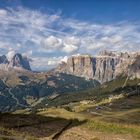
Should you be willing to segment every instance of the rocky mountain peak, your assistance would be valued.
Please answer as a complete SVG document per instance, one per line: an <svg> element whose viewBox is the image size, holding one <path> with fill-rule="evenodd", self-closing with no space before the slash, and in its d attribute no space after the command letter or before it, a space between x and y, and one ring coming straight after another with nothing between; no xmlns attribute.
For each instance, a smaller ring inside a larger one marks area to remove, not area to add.
<svg viewBox="0 0 140 140"><path fill-rule="evenodd" d="M20 53L17 53L8 61L7 57L5 55L1 56L0 57L0 68L3 69L4 68L5 69L19 67L17 68L22 68L27 70L31 70L29 62L27 57L23 57Z"/></svg>
<svg viewBox="0 0 140 140"><path fill-rule="evenodd" d="M116 52L102 51L95 57L88 55L84 55L72 56L68 58L67 63L58 66L55 70L55 71L70 74L75 75L80 77L84 77L90 79L90 78L95 79L102 83L105 82L110 81L123 73L126 74L128 73L128 68L129 70L130 65L132 65L138 55L137 53L130 54L126 52L124 53L120 52ZM139 64L138 62L135 62L136 64L135 68L133 65L133 70L130 72L134 74L132 71L134 71L134 68L137 69L139 68ZM137 65L138 67L136 67Z"/></svg>
<svg viewBox="0 0 140 140"><path fill-rule="evenodd" d="M22 63L23 59L22 61L22 55L18 53L14 55L12 59L11 59L9 63L10 63L10 66L15 67L13 66L22 67Z"/></svg>
<svg viewBox="0 0 140 140"><path fill-rule="evenodd" d="M22 56L21 54L17 53L13 56L13 57L9 63L10 66L13 67L19 67L29 70L31 70L28 59L27 58Z"/></svg>
<svg viewBox="0 0 140 140"><path fill-rule="evenodd" d="M8 59L7 58L5 55L1 55L3 56L0 56L0 64L4 64L8 63Z"/></svg>

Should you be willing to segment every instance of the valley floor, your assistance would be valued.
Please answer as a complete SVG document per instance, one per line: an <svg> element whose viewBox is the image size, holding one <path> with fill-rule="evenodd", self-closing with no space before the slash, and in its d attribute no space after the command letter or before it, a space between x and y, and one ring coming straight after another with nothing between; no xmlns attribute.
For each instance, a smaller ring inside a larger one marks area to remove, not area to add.
<svg viewBox="0 0 140 140"><path fill-rule="evenodd" d="M102 132L95 130L89 129L86 125L87 122L85 121L80 121L76 119L74 120L70 119L65 119L53 117L48 117L44 118L41 119L45 119L44 121L42 120L42 122L36 122L32 124L27 124L27 122L22 123L24 124L19 124L18 126L14 124L12 126L8 126L8 128L1 128L1 130L0 139L3 140L7 139L12 140L12 139L15 140L29 139L33 140L37 139L44 140L50 140L54 139L61 140L132 140L136 139L131 135L127 134L118 134ZM26 117L20 116L20 120L21 119ZM17 121L17 115L15 118L16 118ZM28 117L30 120L29 116Z"/></svg>
<svg viewBox="0 0 140 140"><path fill-rule="evenodd" d="M120 99L113 102L112 101L112 105L108 104L100 104L101 109L96 109L92 103L89 103L88 106L84 105L84 111L81 103L73 103L78 106L73 106L74 111L70 111L66 110L64 106L58 107L46 108L38 110L38 112L31 112L28 110L20 110L13 113L8 113L0 114L0 140L58 140L136 140L140 139L140 123L139 119L140 113L140 106L139 102L140 100L140 96L135 97L131 97L124 100ZM78 109L81 107L81 110ZM120 104L123 103L123 107L122 104Z"/></svg>
<svg viewBox="0 0 140 140"><path fill-rule="evenodd" d="M130 135L113 134L112 134L96 131L92 131L83 127L74 127L70 129L69 130L64 132L60 137L59 140L134 140L134 138Z"/></svg>

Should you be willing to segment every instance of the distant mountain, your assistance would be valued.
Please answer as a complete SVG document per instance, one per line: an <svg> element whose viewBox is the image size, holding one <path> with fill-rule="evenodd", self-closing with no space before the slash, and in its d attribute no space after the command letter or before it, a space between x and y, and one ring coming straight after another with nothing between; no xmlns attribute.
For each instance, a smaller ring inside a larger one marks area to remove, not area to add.
<svg viewBox="0 0 140 140"><path fill-rule="evenodd" d="M10 59L9 61L5 55L1 56L0 57L0 69L8 70L12 68L14 69L18 69L19 68L27 70L31 70L28 58L27 57L23 57L21 54L17 53L12 57L11 61Z"/></svg>
<svg viewBox="0 0 140 140"><path fill-rule="evenodd" d="M68 58L67 63L64 62L59 65L54 71L59 72L70 74L78 76L87 78L88 79L93 78L91 79L95 79L102 83L113 80L114 79L118 76L122 75L134 76L132 77L140 78L140 77L137 77L138 75L138 74L136 75L134 71L136 67L138 73L140 73L140 68L139 70L140 65L140 61L139 56L140 58L140 53L128 53L114 52L102 51L95 57L93 57L89 55L84 55L72 56ZM133 66L134 64L135 62L135 67ZM132 69L131 65L132 66L134 67ZM131 73L129 72L131 71ZM131 67L131 70L130 69Z"/></svg>
<svg viewBox="0 0 140 140"><path fill-rule="evenodd" d="M4 64L8 63L8 59L7 58L5 55L1 55L3 56L0 56L0 64Z"/></svg>
<svg viewBox="0 0 140 140"><path fill-rule="evenodd" d="M33 106L45 98L48 102L48 98L54 99L54 98L67 93L71 93L84 90L86 89L93 88L99 85L109 81L116 80L120 77L124 78L123 81L122 87L126 86L127 81L135 79L135 78L140 79L140 54L136 53L130 54L126 53L110 52L104 51L99 53L95 58L89 55L72 56L68 58L67 63L63 62L55 69L48 72L35 72L31 71L30 65L28 59L29 58L24 57L18 53L13 56L9 61L6 56L0 56L0 111L11 111L22 108L29 108ZM80 94L80 98L90 98L90 95L84 93L84 96ZM74 99L76 99L76 94L74 94ZM115 87L117 86L115 82ZM99 92L97 90L97 95ZM118 81L121 82L122 80Z"/></svg>
<svg viewBox="0 0 140 140"><path fill-rule="evenodd" d="M49 98L44 98L44 100L35 107L40 108L41 108L45 106L46 103L47 105L47 107L58 106L65 106L69 105L71 109L72 106L71 103L77 103L81 101L88 101L87 103L87 107L90 103L89 101L93 102L91 104L99 103L101 101L104 106L106 104L106 100L104 99L108 99L113 96L118 96L122 94L124 97L124 101L125 99L125 97L136 96L139 100L140 90L140 79L129 79L126 81L127 78L122 76L121 77L117 77L117 78L109 82L104 83L93 88L90 88L86 90L80 91L75 92L70 94L62 94L56 98L53 99ZM86 102L83 107L82 105L81 108L86 106ZM132 102L132 104L135 104L135 102ZM123 106L123 103L122 104ZM90 106L89 107L90 109Z"/></svg>
<svg viewBox="0 0 140 140"><path fill-rule="evenodd" d="M62 94L67 93L84 90L90 88L92 88L100 84L95 80L85 80L85 78L77 77L72 75L57 73L53 73L47 74L49 73L34 73L30 71L15 71L1 72L0 70L0 112L15 111L13 110L24 108L29 108L38 102L40 102L44 97L48 98L51 96L53 98Z"/></svg>

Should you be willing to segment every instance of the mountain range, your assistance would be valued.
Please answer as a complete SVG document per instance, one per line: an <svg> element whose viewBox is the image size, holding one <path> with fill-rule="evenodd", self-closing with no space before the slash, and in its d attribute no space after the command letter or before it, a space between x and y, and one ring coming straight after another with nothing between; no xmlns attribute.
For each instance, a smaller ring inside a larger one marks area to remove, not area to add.
<svg viewBox="0 0 140 140"><path fill-rule="evenodd" d="M69 57L66 63L64 62L59 65L54 71L62 73L72 74L73 75L87 78L88 79L94 79L102 83L110 81L121 75L124 75L131 76L134 78L140 78L140 53L130 53L124 52L126 53L118 52L114 52L102 51L95 57L88 55L83 55L73 56Z"/></svg>
<svg viewBox="0 0 140 140"><path fill-rule="evenodd" d="M97 56L85 55L80 55L70 56L67 61L68 62L61 62L57 67L50 71L51 72L65 73L80 77L83 77L87 79L94 79L102 83L110 81L123 74L128 76L132 76L136 78L140 78L140 67L139 69L140 61L140 52L133 53L129 53L125 52L126 53L118 52L110 52L105 50L100 52ZM7 70L11 68L17 70L15 69L27 70L31 71L31 68L29 63L29 59L27 57L20 55L22 54L16 53L9 61L5 55L1 56L0 57L0 67L1 71L3 69Z"/></svg>
<svg viewBox="0 0 140 140"><path fill-rule="evenodd" d="M5 55L0 56L0 68L1 70L5 69L3 70L8 70L12 68L16 69L21 68L22 69L31 70L28 58L27 57L23 57L21 54L17 53L9 60L8 59Z"/></svg>
<svg viewBox="0 0 140 140"><path fill-rule="evenodd" d="M140 139L139 119L140 97L140 57L139 53L123 53L103 51L96 56L82 55L70 56L66 62L62 62L55 68L47 72L35 72L31 70L29 58L25 57L18 53L14 55L10 60L4 55L0 57L0 139L7 139L11 140L24 139L30 140L31 139L37 140L44 139L52 140L53 139L61 140L84 139L94 139L92 140L106 139L110 140L115 139L136 140Z"/></svg>
<svg viewBox="0 0 140 140"><path fill-rule="evenodd" d="M140 53L126 53L114 52L102 51L95 57L88 55L84 55L70 56L66 62L62 62L55 68L50 71L46 72L32 72L29 62L29 58L25 57L18 53L13 56L10 60L4 55L0 57L0 111L5 112L13 111L17 109L24 108L29 108L35 106L40 103L44 100L46 100L45 104L48 104L48 98L55 98L61 95L67 94L68 93L72 93L96 87L110 81L119 79L120 77L126 79L123 86L131 79L140 79ZM85 97L85 95L81 98Z"/></svg>

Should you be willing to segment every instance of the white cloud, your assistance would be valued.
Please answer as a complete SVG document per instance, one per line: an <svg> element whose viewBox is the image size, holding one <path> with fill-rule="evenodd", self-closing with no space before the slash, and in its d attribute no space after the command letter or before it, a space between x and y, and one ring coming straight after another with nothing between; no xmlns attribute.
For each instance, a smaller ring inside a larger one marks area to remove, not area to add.
<svg viewBox="0 0 140 140"><path fill-rule="evenodd" d="M79 38L73 36L71 37L66 37L64 40L64 44L63 51L67 53L73 53L77 52L80 47L81 42Z"/></svg>
<svg viewBox="0 0 140 140"><path fill-rule="evenodd" d="M77 46L70 44L65 44L64 42L64 46L62 50L67 53L74 53L78 50L78 46Z"/></svg>
<svg viewBox="0 0 140 140"><path fill-rule="evenodd" d="M64 56L60 61L61 62L67 62L68 56Z"/></svg>
<svg viewBox="0 0 140 140"><path fill-rule="evenodd" d="M42 68L50 66L55 66L53 65L58 63L65 55L69 56L78 53L87 53L94 54L100 50L105 49L123 51L140 51L140 23L129 22L122 22L114 24L104 24L92 23L85 21L80 21L75 19L69 18L63 18L59 13L53 14L43 13L39 11L32 10L20 7L16 9L9 9L11 8L4 9L0 9L0 51L5 52L13 51L20 52L24 54L27 53L27 56L31 56L35 59L32 63L34 68ZM56 59L52 57L55 55Z"/></svg>
<svg viewBox="0 0 140 140"><path fill-rule="evenodd" d="M48 65L57 65L59 63L55 60L48 60Z"/></svg>
<svg viewBox="0 0 140 140"><path fill-rule="evenodd" d="M66 39L64 40L66 44L71 44L77 46L81 45L80 44L80 39L73 36L71 37L64 38Z"/></svg>
<svg viewBox="0 0 140 140"><path fill-rule="evenodd" d="M0 17L3 17L7 15L7 11L2 9L0 9Z"/></svg>
<svg viewBox="0 0 140 140"><path fill-rule="evenodd" d="M48 51L51 52L57 50L61 48L63 44L62 43L62 39L56 37L51 35L50 37L49 35L49 37L42 40L41 43L44 48Z"/></svg>
<svg viewBox="0 0 140 140"><path fill-rule="evenodd" d="M28 50L27 52L23 53L22 54L22 55L30 58L32 56L33 52L33 50Z"/></svg>
<svg viewBox="0 0 140 140"><path fill-rule="evenodd" d="M31 66L36 70L42 69L41 70L51 69L55 67L60 63L62 62L60 61L66 61L68 57L66 56L62 57L63 56L58 57L36 57L32 58Z"/></svg>
<svg viewBox="0 0 140 140"><path fill-rule="evenodd" d="M14 51L9 51L7 54L7 59L10 61L12 59L16 52Z"/></svg>
<svg viewBox="0 0 140 140"><path fill-rule="evenodd" d="M80 39L73 36L71 37L61 37L61 39L57 37L51 35L51 36L48 37L44 39L42 39L41 43L44 48L44 50L45 48L47 52L52 52L56 51L58 52L69 53L69 54L77 52L78 48L79 50L80 44Z"/></svg>

